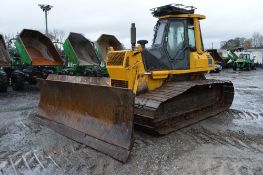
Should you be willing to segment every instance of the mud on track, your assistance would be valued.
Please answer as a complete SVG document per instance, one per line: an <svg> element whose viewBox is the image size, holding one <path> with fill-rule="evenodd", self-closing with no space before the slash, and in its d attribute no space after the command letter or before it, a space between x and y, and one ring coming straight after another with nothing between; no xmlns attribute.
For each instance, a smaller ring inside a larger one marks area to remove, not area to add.
<svg viewBox="0 0 263 175"><path fill-rule="evenodd" d="M234 72L231 70L224 71L219 74L208 75L208 78L215 78L233 81L236 91L234 102L230 110L211 118L163 137L157 138L135 130L135 141L131 156L126 164L120 163L84 145L77 143L58 134L47 128L40 126L29 119L31 114L38 105L39 93L37 89L33 87L29 87L23 92L12 92L11 90L6 94L0 94L0 174L84 174L179 174L240 174L244 175L249 174L263 174L263 76L263 70L258 69L257 71L243 72Z"/></svg>

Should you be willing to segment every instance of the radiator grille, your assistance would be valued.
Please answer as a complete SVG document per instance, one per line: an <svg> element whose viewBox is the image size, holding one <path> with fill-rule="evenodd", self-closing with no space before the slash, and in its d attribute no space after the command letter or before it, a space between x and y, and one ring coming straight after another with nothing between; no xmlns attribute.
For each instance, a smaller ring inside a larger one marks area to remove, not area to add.
<svg viewBox="0 0 263 175"><path fill-rule="evenodd" d="M113 65L118 65L122 66L123 64L124 59L125 55L125 52L112 52L114 53L110 53L108 54L108 58L107 65L113 66L111 65L115 66Z"/></svg>
<svg viewBox="0 0 263 175"><path fill-rule="evenodd" d="M111 85L114 87L124 88L128 88L128 81L118 80L111 80Z"/></svg>

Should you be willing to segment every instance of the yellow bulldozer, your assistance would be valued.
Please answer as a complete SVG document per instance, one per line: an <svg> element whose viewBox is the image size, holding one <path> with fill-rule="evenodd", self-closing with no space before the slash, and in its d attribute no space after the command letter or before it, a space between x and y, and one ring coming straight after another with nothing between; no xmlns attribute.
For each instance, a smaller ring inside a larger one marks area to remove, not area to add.
<svg viewBox="0 0 263 175"><path fill-rule="evenodd" d="M106 154L122 162L126 162L130 154L133 143L133 131L134 127L155 135L164 135L217 114L228 109L232 103L234 95L234 88L232 82L218 80L206 79L204 75L215 68L215 63L211 56L204 51L199 20L205 20L205 16L194 13L196 8L177 4L172 4L152 9L153 16L159 18L154 29L154 38L151 48L145 47L147 40L141 40L136 43L136 30L134 22L131 28L131 49L116 51L111 47L109 47L106 61L109 78L97 77L79 77L59 75L51 75L41 82L41 93L40 102L34 118L41 123L68 137Z"/></svg>

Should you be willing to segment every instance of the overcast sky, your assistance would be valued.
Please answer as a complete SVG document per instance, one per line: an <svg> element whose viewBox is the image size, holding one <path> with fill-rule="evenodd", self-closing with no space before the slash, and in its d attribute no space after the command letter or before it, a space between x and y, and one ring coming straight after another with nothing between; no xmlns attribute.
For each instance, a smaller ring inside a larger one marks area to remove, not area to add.
<svg viewBox="0 0 263 175"><path fill-rule="evenodd" d="M30 28L44 31L44 14L40 9L37 4L49 4L54 6L49 15L49 30L57 29L64 30L67 34L70 32L76 32L83 33L88 38L95 40L103 33L114 34L127 47L129 47L130 23L135 22L137 27L137 39L146 39L152 42L153 32L153 28L156 22L156 18L153 18L149 10L151 8L172 3L182 3L186 5L192 5L198 8L197 12L206 15L207 19L201 23L202 30L205 46L206 48L210 48L213 42L215 47L219 47L220 41L229 39L235 37L248 37L252 36L254 32L258 32L263 33L263 1L261 0L198 0L135 0L97 0L95 1L89 0L11 0L6 1L2 0L0 14L0 33L10 34L15 34L25 28Z"/></svg>

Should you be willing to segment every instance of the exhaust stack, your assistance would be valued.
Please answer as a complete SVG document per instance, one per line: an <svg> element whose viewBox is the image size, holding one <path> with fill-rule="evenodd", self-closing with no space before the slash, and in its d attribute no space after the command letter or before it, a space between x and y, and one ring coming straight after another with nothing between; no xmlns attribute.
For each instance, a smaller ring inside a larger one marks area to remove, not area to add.
<svg viewBox="0 0 263 175"><path fill-rule="evenodd" d="M136 45L136 30L135 23L132 23L131 26L131 40L132 50Z"/></svg>

